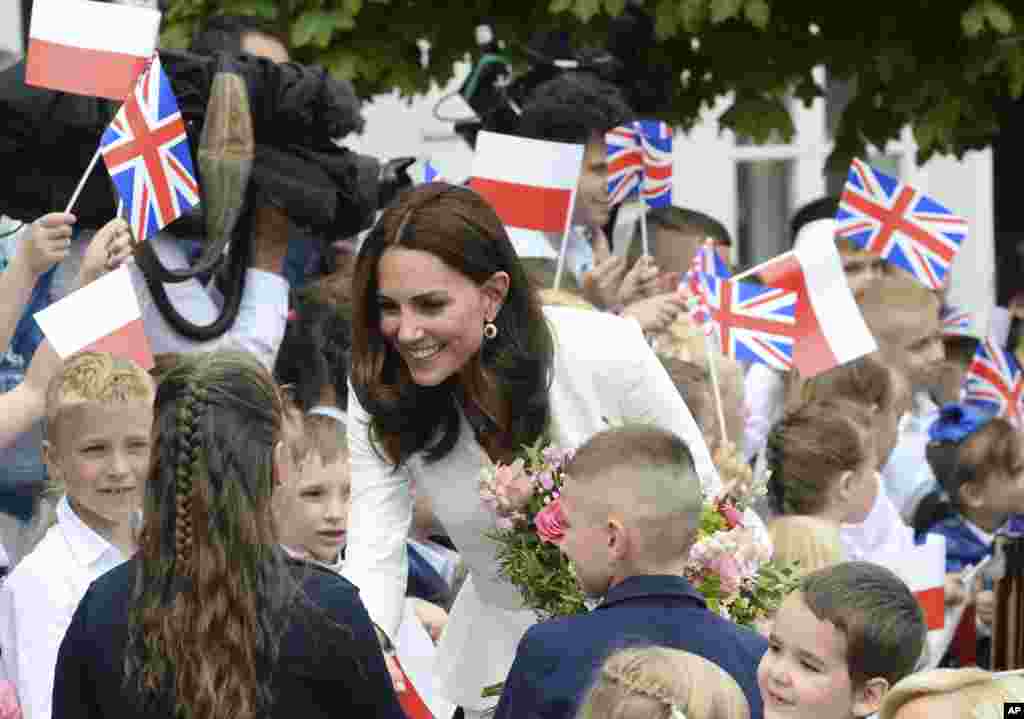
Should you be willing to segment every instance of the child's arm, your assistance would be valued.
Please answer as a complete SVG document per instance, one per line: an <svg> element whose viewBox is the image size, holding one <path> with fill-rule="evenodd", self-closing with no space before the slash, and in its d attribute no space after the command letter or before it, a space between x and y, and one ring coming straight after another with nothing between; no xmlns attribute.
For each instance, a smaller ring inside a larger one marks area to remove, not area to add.
<svg viewBox="0 0 1024 719"><path fill-rule="evenodd" d="M8 446L16 440L18 436L28 431L44 414L47 387L51 378L61 369L62 361L48 340L44 340L38 347L26 372L24 381L9 392L0 395L0 447ZM131 239L123 220L113 220L96 233L87 249L75 287L82 287L102 275L106 270L115 267L127 257L131 249Z"/></svg>
<svg viewBox="0 0 1024 719"><path fill-rule="evenodd" d="M65 257L70 249L72 226L77 219L72 215L64 213L52 213L43 216L22 229L17 249L6 270L0 274L0 351L6 351L12 336L39 277Z"/></svg>

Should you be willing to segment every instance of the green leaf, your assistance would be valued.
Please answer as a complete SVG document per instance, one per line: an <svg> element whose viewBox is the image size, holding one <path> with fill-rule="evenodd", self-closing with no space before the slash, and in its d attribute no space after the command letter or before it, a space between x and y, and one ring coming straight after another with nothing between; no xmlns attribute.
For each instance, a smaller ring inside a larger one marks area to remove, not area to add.
<svg viewBox="0 0 1024 719"><path fill-rule="evenodd" d="M230 15L256 16L264 19L271 20L277 19L278 13L277 4L272 0L231 0L227 2L219 3L217 14Z"/></svg>
<svg viewBox="0 0 1024 719"><path fill-rule="evenodd" d="M600 12L601 6L601 0L576 0L573 10L573 14L585 23L589 23L592 18Z"/></svg>
<svg viewBox="0 0 1024 719"><path fill-rule="evenodd" d="M1001 3L996 0L987 0L985 7L985 16L988 23L1000 34L1007 35L1013 32L1015 23L1012 15Z"/></svg>
<svg viewBox="0 0 1024 719"><path fill-rule="evenodd" d="M711 0L711 20L713 24L718 24L726 21L739 15L743 7L743 0Z"/></svg>
<svg viewBox="0 0 1024 719"><path fill-rule="evenodd" d="M604 0L604 6L609 16L613 17L617 17L625 11L626 0Z"/></svg>
<svg viewBox="0 0 1024 719"><path fill-rule="evenodd" d="M767 0L748 0L744 9L744 14L747 20L753 25L759 29L763 30L767 28L771 17L771 11Z"/></svg>
<svg viewBox="0 0 1024 719"><path fill-rule="evenodd" d="M1019 99L1024 92L1024 51L1019 46L1015 46L1006 59L1008 78L1008 85L1011 96L1015 99Z"/></svg>
<svg viewBox="0 0 1024 719"><path fill-rule="evenodd" d="M330 43L331 38L335 31L352 30L355 26L354 18L347 12L342 10L334 11L309 11L300 16L293 26L291 38L294 46L299 47L314 45L325 49Z"/></svg>
<svg viewBox="0 0 1024 719"><path fill-rule="evenodd" d="M549 12L553 14L563 13L571 9L573 5L573 0L551 0L549 7Z"/></svg>
<svg viewBox="0 0 1024 719"><path fill-rule="evenodd" d="M973 38L979 35L983 31L985 21L983 8L984 0L979 0L964 12L961 18L961 26L966 37Z"/></svg>
<svg viewBox="0 0 1024 719"><path fill-rule="evenodd" d="M655 31L657 39L662 40L666 40L676 35L679 23L677 13L677 6L675 0L659 0L655 12ZM703 2L703 0L685 0L689 2Z"/></svg>
<svg viewBox="0 0 1024 719"><path fill-rule="evenodd" d="M708 0L683 0L677 5L676 12L677 16L681 21L684 28L691 33L696 33L703 29L704 24L707 20L709 11Z"/></svg>
<svg viewBox="0 0 1024 719"><path fill-rule="evenodd" d="M331 74L343 79L352 80L358 76L359 57L348 49L340 48L323 57L321 62Z"/></svg>
<svg viewBox="0 0 1024 719"><path fill-rule="evenodd" d="M729 129L739 135L749 137L756 143L762 143L772 140L777 133L783 142L790 142L795 134L793 121L783 100L777 97L757 96L738 97L729 109L720 116L719 121L720 128Z"/></svg>

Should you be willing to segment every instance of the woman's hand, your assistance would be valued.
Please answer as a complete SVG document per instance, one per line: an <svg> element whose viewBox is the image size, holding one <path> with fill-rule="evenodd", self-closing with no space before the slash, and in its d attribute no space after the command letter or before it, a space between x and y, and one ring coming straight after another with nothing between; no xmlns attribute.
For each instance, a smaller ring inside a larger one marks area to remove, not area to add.
<svg viewBox="0 0 1024 719"><path fill-rule="evenodd" d="M131 255L134 245L134 241L127 222L120 218L115 218L102 227L93 237L86 250L79 274L79 287L84 287L107 272L116 268Z"/></svg>
<svg viewBox="0 0 1024 719"><path fill-rule="evenodd" d="M74 215L67 213L49 213L31 223L23 234L12 264L21 267L34 279L39 277L66 257L70 250L73 224L77 221Z"/></svg>
<svg viewBox="0 0 1024 719"><path fill-rule="evenodd" d="M626 307L622 315L631 317L639 322L643 330L648 333L656 333L664 330L673 323L678 316L686 307L686 301L677 293L666 293L635 302Z"/></svg>

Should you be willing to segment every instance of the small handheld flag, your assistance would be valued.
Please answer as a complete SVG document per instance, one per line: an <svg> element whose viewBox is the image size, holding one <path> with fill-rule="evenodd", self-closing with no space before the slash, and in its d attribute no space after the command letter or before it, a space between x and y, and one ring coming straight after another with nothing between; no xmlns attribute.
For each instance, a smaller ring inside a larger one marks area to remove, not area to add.
<svg viewBox="0 0 1024 719"><path fill-rule="evenodd" d="M941 308L940 315L940 321L943 334L949 336L963 336L970 337L974 335L971 331L972 325L972 313L960 307L949 305L945 305Z"/></svg>
<svg viewBox="0 0 1024 719"><path fill-rule="evenodd" d="M931 289L943 288L951 265L968 231L967 222L918 190L869 166L860 160L854 158L841 197L836 219L838 223L836 235L853 241L858 247L877 255L909 272L920 282Z"/></svg>
<svg viewBox="0 0 1024 719"><path fill-rule="evenodd" d="M644 154L639 138L639 131L635 123L611 129L605 136L607 151L609 201L614 206L628 199L638 196L644 173Z"/></svg>
<svg viewBox="0 0 1024 719"><path fill-rule="evenodd" d="M792 368L796 310L798 296L795 291L779 289L701 274L700 283L705 294L709 322L722 354L741 361L762 363L784 372Z"/></svg>
<svg viewBox="0 0 1024 719"><path fill-rule="evenodd" d="M964 380L964 402L978 407L992 414L1006 418L1016 427L1020 428L1024 419L1024 375L1019 364L1013 354L995 343L991 338L979 343Z"/></svg>
<svg viewBox="0 0 1024 719"><path fill-rule="evenodd" d="M25 75L26 84L44 87L58 91L121 101L129 95L137 79L155 52L161 15L157 10L89 0L35 0L32 7Z"/></svg>
<svg viewBox="0 0 1024 719"><path fill-rule="evenodd" d="M666 122L655 120L641 120L636 123L644 155L644 174L641 193L648 206L652 208L669 207L672 203L673 163L672 165L673 135L672 129Z"/></svg>
<svg viewBox="0 0 1024 719"><path fill-rule="evenodd" d="M161 66L159 58L155 58L150 67L142 76L101 138L100 151L122 202L137 242L144 241L199 204L200 196L184 122L169 81Z"/></svg>
<svg viewBox="0 0 1024 719"><path fill-rule="evenodd" d="M153 355L143 327L140 308L128 267L122 266L100 278L35 314L34 318L58 355L63 359L83 350L106 352L133 360L145 369L153 368Z"/></svg>

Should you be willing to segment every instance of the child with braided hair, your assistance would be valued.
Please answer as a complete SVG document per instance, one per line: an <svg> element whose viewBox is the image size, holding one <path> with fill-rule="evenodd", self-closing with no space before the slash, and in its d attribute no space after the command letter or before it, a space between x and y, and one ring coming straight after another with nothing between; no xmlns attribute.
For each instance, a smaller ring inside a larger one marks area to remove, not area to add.
<svg viewBox="0 0 1024 719"><path fill-rule="evenodd" d="M299 466L285 438L285 401L266 369L249 353L218 352L186 356L163 377L155 397L154 445L137 556L94 582L75 612L58 657L54 687L54 717L233 719L347 716L403 717L389 678L374 629L355 587L336 573L311 563L293 562L281 548L271 506L274 485L291 482Z"/></svg>
<svg viewBox="0 0 1024 719"><path fill-rule="evenodd" d="M682 650L653 646L621 650L608 658L603 665L594 684L589 690L576 719L748 719L750 715L748 704L740 687L732 677L715 664L699 656Z"/></svg>
<svg viewBox="0 0 1024 719"><path fill-rule="evenodd" d="M134 534L150 459L150 436L154 387L147 373L133 362L102 353L84 352L70 358L49 385L46 400L46 437L42 450L51 481L65 490L56 507L56 522L33 550L17 566L0 589L0 647L4 674L15 683L20 702L28 718L50 718L54 669L59 647L76 606L93 580L125 561L135 550Z"/></svg>

